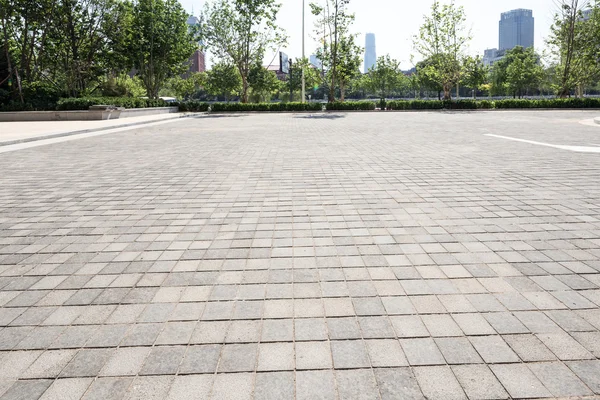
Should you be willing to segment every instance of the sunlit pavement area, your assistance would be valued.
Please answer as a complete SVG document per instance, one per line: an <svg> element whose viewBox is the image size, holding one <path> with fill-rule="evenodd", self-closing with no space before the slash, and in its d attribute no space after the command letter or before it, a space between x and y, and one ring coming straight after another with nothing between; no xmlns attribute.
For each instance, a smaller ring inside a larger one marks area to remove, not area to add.
<svg viewBox="0 0 600 400"><path fill-rule="evenodd" d="M579 122L599 116L600 112L539 111L535 112L377 113L202 116L159 125L0 153L0 399L354 399L480 399L600 396L600 155L600 127Z"/></svg>

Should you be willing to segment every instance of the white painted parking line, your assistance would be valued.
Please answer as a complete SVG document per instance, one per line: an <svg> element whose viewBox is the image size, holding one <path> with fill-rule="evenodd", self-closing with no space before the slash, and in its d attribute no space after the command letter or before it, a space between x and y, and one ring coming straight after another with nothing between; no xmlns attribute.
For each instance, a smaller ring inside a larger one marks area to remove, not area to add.
<svg viewBox="0 0 600 400"><path fill-rule="evenodd" d="M520 142L541 146L549 147L558 149L584 153L600 153L600 147L579 146L565 145L559 145L529 140L511 137L492 134L485 134L485 136L494 137L502 139Z"/></svg>

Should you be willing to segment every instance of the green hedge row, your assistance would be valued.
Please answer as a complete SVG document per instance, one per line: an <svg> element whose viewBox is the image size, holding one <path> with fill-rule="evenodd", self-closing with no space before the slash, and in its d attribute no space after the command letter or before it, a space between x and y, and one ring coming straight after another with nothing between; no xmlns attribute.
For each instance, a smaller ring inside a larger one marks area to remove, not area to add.
<svg viewBox="0 0 600 400"><path fill-rule="evenodd" d="M509 99L492 101L488 100L469 100L447 101L430 100L392 101L385 102L387 110L437 110L441 109L452 110L502 109L548 109L561 108L570 109L593 108L600 108L600 98L571 98L567 99L538 99L534 100L524 99Z"/></svg>
<svg viewBox="0 0 600 400"><path fill-rule="evenodd" d="M346 102L338 102L328 103L326 106L326 110L331 111L368 111L376 109L376 103L369 101L350 101Z"/></svg>
<svg viewBox="0 0 600 400"><path fill-rule="evenodd" d="M214 112L285 112L308 111L322 111L322 103L301 103L297 102L295 103L215 103L210 105L211 111Z"/></svg>
<svg viewBox="0 0 600 400"><path fill-rule="evenodd" d="M209 109L210 105L209 103L192 100L190 101L180 102L179 105L179 111L182 112L207 112Z"/></svg>
<svg viewBox="0 0 600 400"><path fill-rule="evenodd" d="M129 97L86 97L82 98L68 98L60 99L57 104L57 110L61 111L74 110L87 110L90 106L97 105L112 105L125 108L144 108L163 107L176 106L178 104L168 103L160 99L148 99Z"/></svg>

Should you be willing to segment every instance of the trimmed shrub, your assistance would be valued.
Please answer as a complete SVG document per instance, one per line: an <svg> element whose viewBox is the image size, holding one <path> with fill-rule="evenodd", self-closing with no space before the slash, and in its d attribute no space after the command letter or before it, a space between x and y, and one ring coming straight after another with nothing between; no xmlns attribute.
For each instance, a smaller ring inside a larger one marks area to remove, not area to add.
<svg viewBox="0 0 600 400"><path fill-rule="evenodd" d="M209 103L192 100L188 101L179 103L179 111L182 112L207 112L209 109L210 105Z"/></svg>
<svg viewBox="0 0 600 400"><path fill-rule="evenodd" d="M147 99L131 97L86 97L82 98L65 98L59 100L56 109L60 111L73 110L87 110L90 106L97 105L112 105L129 109L132 108L147 108L162 107L177 106L177 103L168 103L160 99Z"/></svg>
<svg viewBox="0 0 600 400"><path fill-rule="evenodd" d="M500 109L514 109L545 108L586 109L584 108L600 108L600 98L569 98L565 99L537 99L533 100L525 99L508 99L495 101L495 108Z"/></svg>
<svg viewBox="0 0 600 400"><path fill-rule="evenodd" d="M369 101L350 101L348 102L341 102L327 103L326 110L331 111L371 111L376 109L376 103Z"/></svg>
<svg viewBox="0 0 600 400"><path fill-rule="evenodd" d="M322 107L321 103L301 103L297 102L295 103L215 103L210 106L212 112L292 112L311 111L315 112L322 111Z"/></svg>

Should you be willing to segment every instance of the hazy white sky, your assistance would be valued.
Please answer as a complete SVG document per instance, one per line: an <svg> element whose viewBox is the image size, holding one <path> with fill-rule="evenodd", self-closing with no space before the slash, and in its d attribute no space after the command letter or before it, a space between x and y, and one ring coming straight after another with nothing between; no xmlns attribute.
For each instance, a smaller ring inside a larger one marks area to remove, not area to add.
<svg viewBox="0 0 600 400"><path fill-rule="evenodd" d="M418 33L424 14L428 13L433 0L351 0L350 8L356 15L353 31L359 34L360 45L364 47L364 33L371 32L376 34L378 56L388 54L401 61L402 70L412 68L411 56L414 52L412 48L412 36ZM502 12L518 8L532 9L535 20L535 46L538 51L544 50L545 39L548 35L555 9L555 0L455 0L456 4L464 6L468 20L467 25L472 31L473 40L470 45L470 54L482 54L484 49L498 47L498 23ZM302 0L281 0L282 5L279 15L279 24L285 28L289 37L287 45L282 49L292 57L299 57L302 53ZM318 45L312 38L314 19L310 13L309 2L322 2L326 0L306 0L306 56L313 54ZM187 11L198 14L204 4L205 0L180 0Z"/></svg>

